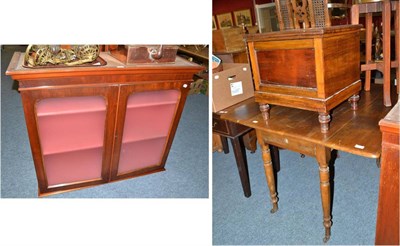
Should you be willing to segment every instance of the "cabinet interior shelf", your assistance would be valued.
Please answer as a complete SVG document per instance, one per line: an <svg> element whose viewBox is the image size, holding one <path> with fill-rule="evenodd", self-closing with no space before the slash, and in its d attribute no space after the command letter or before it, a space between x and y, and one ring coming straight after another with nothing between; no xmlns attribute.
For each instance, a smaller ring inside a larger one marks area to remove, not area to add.
<svg viewBox="0 0 400 246"><path fill-rule="evenodd" d="M104 97L94 96L92 97L83 97L61 98L47 98L42 100L37 103L36 109L38 117L49 116L56 116L66 114L73 114L88 113L102 111L106 112L106 103Z"/></svg>
<svg viewBox="0 0 400 246"><path fill-rule="evenodd" d="M43 156L47 156L60 154L69 153L80 151L90 150L94 149L103 148L103 143L99 144L89 145L80 146L78 145L74 148L66 148L61 150L57 150L43 151Z"/></svg>
<svg viewBox="0 0 400 246"><path fill-rule="evenodd" d="M137 138L139 137L133 138L135 137L123 139L122 143L124 144L127 143L131 143L144 141L151 140L159 139L163 138L167 138L167 135L161 135L157 136L153 136L149 137L150 136L145 137Z"/></svg>
<svg viewBox="0 0 400 246"><path fill-rule="evenodd" d="M144 103L128 104L127 109L139 108L144 107L163 106L164 105L174 105L176 104L176 100L172 101L168 101L158 102Z"/></svg>
<svg viewBox="0 0 400 246"><path fill-rule="evenodd" d="M47 98L42 100L37 103L37 121L39 132L42 154L47 155L75 151L81 149L90 149L103 147L104 141L104 129L106 118L106 104L104 98L99 96L91 96L89 97L51 98Z"/></svg>

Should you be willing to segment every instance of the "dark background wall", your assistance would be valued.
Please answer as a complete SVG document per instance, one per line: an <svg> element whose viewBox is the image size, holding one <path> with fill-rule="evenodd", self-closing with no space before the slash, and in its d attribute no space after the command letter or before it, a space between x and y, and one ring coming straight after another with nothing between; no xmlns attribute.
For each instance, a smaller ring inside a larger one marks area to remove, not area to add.
<svg viewBox="0 0 400 246"><path fill-rule="evenodd" d="M232 18L234 18L233 16L233 12L239 10L250 9L252 16L253 25L254 25L256 18L255 20L254 4L253 0L213 0L212 3L213 10L212 8L213 16L216 16L215 17L220 14L227 13L232 13ZM270 3L274 1L272 0L255 0L255 3L258 4Z"/></svg>

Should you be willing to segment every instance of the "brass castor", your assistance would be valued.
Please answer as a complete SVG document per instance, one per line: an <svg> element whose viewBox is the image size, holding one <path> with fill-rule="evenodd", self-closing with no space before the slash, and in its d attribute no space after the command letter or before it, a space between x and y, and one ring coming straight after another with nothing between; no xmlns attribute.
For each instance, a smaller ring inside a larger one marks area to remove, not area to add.
<svg viewBox="0 0 400 246"><path fill-rule="evenodd" d="M278 211L278 207L277 204L273 204L273 207L270 211L270 213L274 213Z"/></svg>

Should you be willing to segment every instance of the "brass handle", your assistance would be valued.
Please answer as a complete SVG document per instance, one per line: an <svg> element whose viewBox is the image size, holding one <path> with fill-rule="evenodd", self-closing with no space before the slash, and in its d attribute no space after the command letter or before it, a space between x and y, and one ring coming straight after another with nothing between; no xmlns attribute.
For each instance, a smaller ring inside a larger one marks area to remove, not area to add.
<svg viewBox="0 0 400 246"><path fill-rule="evenodd" d="M155 60L159 60L158 59L162 58L163 54L162 51L163 53L163 45L159 45L161 46L159 48L157 52L157 49L151 49L150 52L150 57Z"/></svg>

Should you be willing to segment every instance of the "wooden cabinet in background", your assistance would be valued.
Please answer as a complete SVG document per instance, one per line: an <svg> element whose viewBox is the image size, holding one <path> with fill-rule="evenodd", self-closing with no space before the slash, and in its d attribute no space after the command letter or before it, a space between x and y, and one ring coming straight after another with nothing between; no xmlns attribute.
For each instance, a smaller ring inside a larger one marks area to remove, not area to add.
<svg viewBox="0 0 400 246"><path fill-rule="evenodd" d="M39 196L58 193L151 173L165 170L164 167L194 74L204 69L203 67L180 58L173 63L138 65L127 66L105 53L101 53L101 57L108 63L104 66L49 68L26 68L22 66L24 54L17 52L12 59L6 73L19 82L19 86L39 188Z"/></svg>
<svg viewBox="0 0 400 246"><path fill-rule="evenodd" d="M214 55L215 55L222 60L223 63L249 63L248 56L246 49L242 50L233 52L215 52Z"/></svg>
<svg viewBox="0 0 400 246"><path fill-rule="evenodd" d="M399 143L400 129L400 105L397 103L387 116L379 122L380 127L382 134L382 144L381 167L378 206L377 219L375 244L380 245L399 245L399 226L400 222L399 217L399 164L400 147Z"/></svg>

